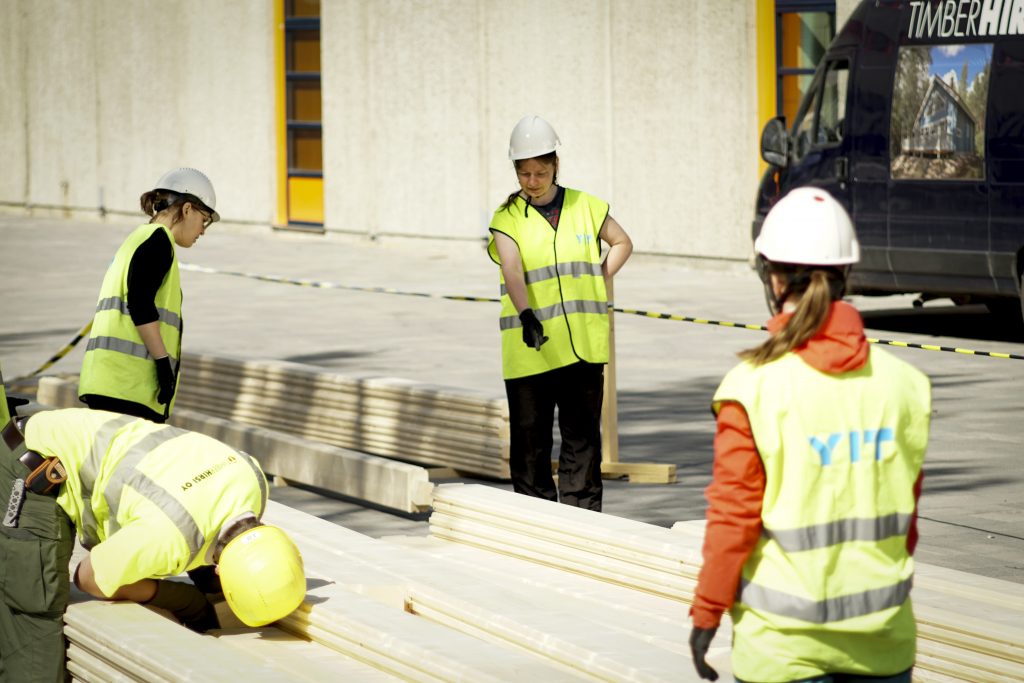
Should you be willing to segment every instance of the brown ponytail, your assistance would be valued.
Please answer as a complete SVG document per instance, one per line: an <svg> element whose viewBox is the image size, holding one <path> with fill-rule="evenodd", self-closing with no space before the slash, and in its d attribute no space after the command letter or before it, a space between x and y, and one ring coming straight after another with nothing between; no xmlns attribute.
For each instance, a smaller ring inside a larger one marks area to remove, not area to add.
<svg viewBox="0 0 1024 683"><path fill-rule="evenodd" d="M818 268L809 270L790 279L787 288L794 294L801 295L795 311L784 328L773 335L759 346L739 352L739 357L756 365L766 364L803 345L817 333L828 317L836 289L832 281L836 276L835 270ZM806 281L806 289L800 293L800 279Z"/></svg>

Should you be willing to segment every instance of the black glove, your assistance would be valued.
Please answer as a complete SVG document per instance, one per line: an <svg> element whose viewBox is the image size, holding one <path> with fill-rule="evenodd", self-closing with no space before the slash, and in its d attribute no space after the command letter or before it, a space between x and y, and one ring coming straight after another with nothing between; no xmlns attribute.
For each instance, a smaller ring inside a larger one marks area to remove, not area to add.
<svg viewBox="0 0 1024 683"><path fill-rule="evenodd" d="M13 394L7 394L6 397L7 406L9 414L12 418L16 416L16 412L18 407L28 404L30 400L21 396Z"/></svg>
<svg viewBox="0 0 1024 683"><path fill-rule="evenodd" d="M706 663L706 656L709 646L717 631L717 627L707 629L694 627L691 632L689 641L693 662L698 675L703 679L714 681L718 679L718 673Z"/></svg>
<svg viewBox="0 0 1024 683"><path fill-rule="evenodd" d="M533 348L539 351L541 346L549 339L543 333L543 327L531 308L525 308L519 315L522 325L522 337L524 344Z"/></svg>
<svg viewBox="0 0 1024 683"><path fill-rule="evenodd" d="M219 628L219 623L214 606L201 591L193 585L181 582L165 580L157 580L157 590L153 597L145 604L164 609L170 611L179 621L183 625L191 630L200 633Z"/></svg>
<svg viewBox="0 0 1024 683"><path fill-rule="evenodd" d="M216 567L213 565L203 565L192 570L188 570L187 573L193 584L203 593L209 595L214 595L223 593L220 577L216 572Z"/></svg>
<svg viewBox="0 0 1024 683"><path fill-rule="evenodd" d="M175 385L176 380L169 356L155 359L158 388L157 398L157 402L161 404L168 404L174 395Z"/></svg>

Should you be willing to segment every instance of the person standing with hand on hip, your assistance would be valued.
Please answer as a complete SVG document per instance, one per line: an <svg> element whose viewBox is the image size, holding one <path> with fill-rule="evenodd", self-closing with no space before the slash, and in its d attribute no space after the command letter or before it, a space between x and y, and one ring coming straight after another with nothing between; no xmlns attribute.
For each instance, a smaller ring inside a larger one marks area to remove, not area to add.
<svg viewBox="0 0 1024 683"><path fill-rule="evenodd" d="M194 168L178 168L165 173L152 189L140 197L141 208L152 220L133 231L118 249L102 283L93 324L80 374L79 398L91 408L123 413L162 423L170 416L176 393L182 334L182 295L175 247L190 248L213 222L219 221L213 185L204 174Z"/></svg>
<svg viewBox="0 0 1024 683"><path fill-rule="evenodd" d="M737 681L831 683L909 683L915 658L916 627L910 598L917 533L916 521L929 428L931 393L929 379L909 364L867 342L860 313L842 299L850 267L859 260L859 247L849 215L831 195L818 188L799 188L782 198L768 214L755 244L758 268L775 315L768 323L770 337L759 346L739 354L744 361L727 374L712 400L717 419L713 480L706 490L708 506L702 565L693 602L690 647L698 674L709 681L718 677L705 658L724 611L729 610L733 621L732 669Z"/></svg>
<svg viewBox="0 0 1024 683"><path fill-rule="evenodd" d="M496 210L490 224L489 256L500 266L502 360L509 407L511 478L515 492L600 511L602 500L600 419L603 397L603 371L609 357L609 321L605 279L613 277L631 255L633 242L610 214L608 203L581 191L562 187L557 184L559 139L551 125L539 116L529 115L520 120L512 131L509 150L520 185ZM557 405L561 438L557 491L551 474L552 428ZM602 241L611 247L602 263Z"/></svg>

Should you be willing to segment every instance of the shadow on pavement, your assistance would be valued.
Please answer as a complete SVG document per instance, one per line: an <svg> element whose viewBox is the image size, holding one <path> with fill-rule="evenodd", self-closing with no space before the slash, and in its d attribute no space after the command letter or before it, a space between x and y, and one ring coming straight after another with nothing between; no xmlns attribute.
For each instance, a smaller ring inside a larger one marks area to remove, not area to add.
<svg viewBox="0 0 1024 683"><path fill-rule="evenodd" d="M993 314L983 305L945 306L927 305L922 308L904 308L861 311L866 327L870 330L879 330L991 341L1018 343L1024 342L1024 326L1020 321Z"/></svg>

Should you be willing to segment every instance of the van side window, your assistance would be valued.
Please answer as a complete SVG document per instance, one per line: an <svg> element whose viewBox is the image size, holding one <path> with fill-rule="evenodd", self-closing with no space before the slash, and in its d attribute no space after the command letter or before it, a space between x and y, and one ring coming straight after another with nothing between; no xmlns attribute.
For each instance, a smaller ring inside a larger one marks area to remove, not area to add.
<svg viewBox="0 0 1024 683"><path fill-rule="evenodd" d="M893 89L890 141L891 177L895 179L959 180L985 178L985 131L992 44L929 45L900 47Z"/></svg>
<svg viewBox="0 0 1024 683"><path fill-rule="evenodd" d="M848 89L849 63L845 60L831 62L825 66L820 78L816 79L800 112L793 130L795 160L801 160L811 149L835 146L843 141Z"/></svg>

